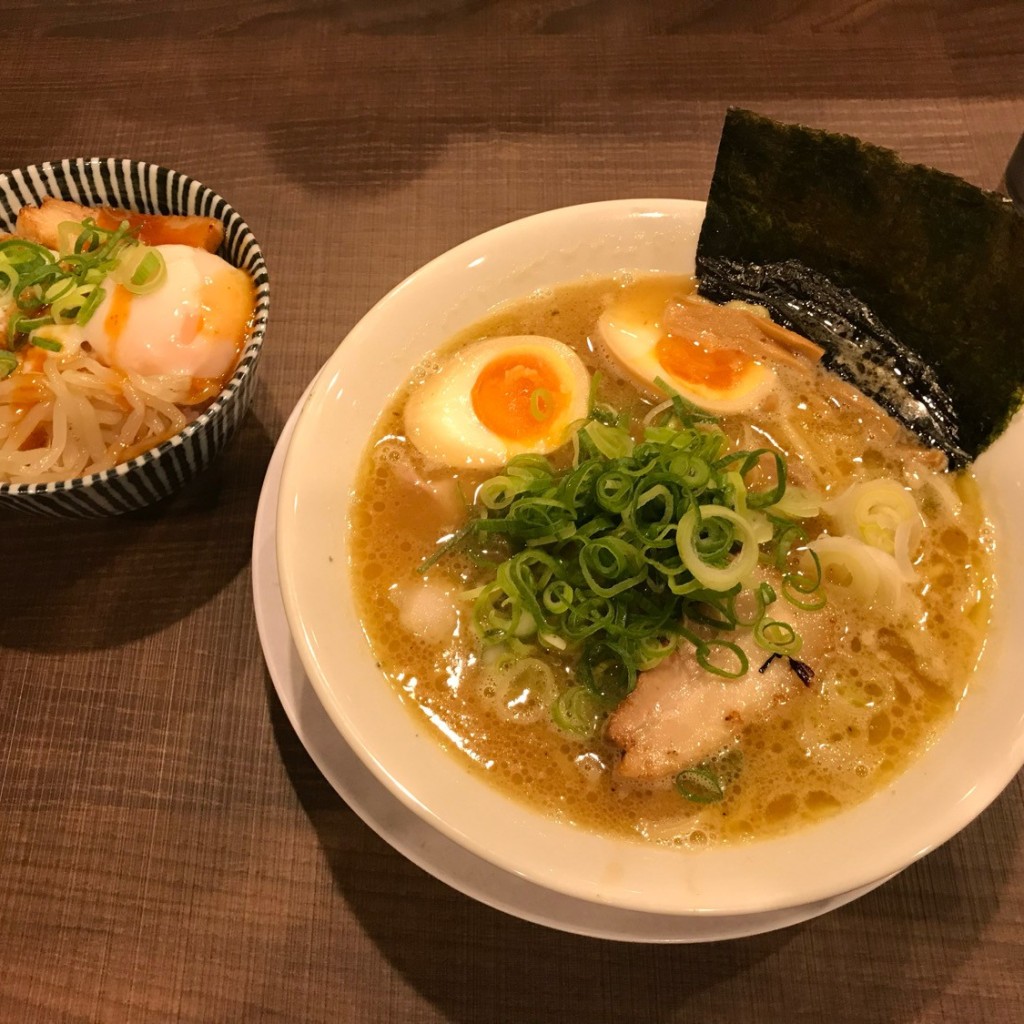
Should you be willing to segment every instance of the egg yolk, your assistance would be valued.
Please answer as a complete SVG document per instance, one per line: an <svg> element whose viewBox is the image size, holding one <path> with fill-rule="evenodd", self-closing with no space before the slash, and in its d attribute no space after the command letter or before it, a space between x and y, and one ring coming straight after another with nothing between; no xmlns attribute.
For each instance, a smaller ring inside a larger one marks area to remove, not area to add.
<svg viewBox="0 0 1024 1024"><path fill-rule="evenodd" d="M666 334L656 343L655 354L659 365L678 380L697 385L719 392L729 392L738 384L753 365L751 357L743 351L732 348L704 348L698 342Z"/></svg>
<svg viewBox="0 0 1024 1024"><path fill-rule="evenodd" d="M569 397L561 388L558 372L537 355L528 353L512 353L492 359L479 374L473 386L471 396L474 413L483 425L499 437L509 440L528 442L539 440L547 435L552 423L567 409Z"/></svg>

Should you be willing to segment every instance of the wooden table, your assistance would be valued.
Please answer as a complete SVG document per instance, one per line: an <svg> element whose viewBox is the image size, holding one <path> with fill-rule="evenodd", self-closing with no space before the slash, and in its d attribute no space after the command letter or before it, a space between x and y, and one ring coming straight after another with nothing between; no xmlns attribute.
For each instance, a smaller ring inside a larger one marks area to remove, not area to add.
<svg viewBox="0 0 1024 1024"><path fill-rule="evenodd" d="M93 3L68 6L9 0L1 24L2 167L69 155L126 155L179 168L224 193L263 241L272 276L272 313L260 388L251 414L223 463L179 499L143 515L86 525L5 518L0 728L0 1022L57 1021L648 1022L1018 1022L1024 1019L1024 798L1020 778L964 833L878 891L821 919L764 937L693 947L628 946L549 931L476 904L413 866L369 830L322 779L287 722L268 678L256 632L248 572L255 505L275 440L302 389L360 315L396 281L451 244L512 218L568 203L628 196L705 197L724 109L729 103L862 136L994 188L1024 123L1024 8L1014 3L665 0L644 5L615 0L401 0Z"/></svg>

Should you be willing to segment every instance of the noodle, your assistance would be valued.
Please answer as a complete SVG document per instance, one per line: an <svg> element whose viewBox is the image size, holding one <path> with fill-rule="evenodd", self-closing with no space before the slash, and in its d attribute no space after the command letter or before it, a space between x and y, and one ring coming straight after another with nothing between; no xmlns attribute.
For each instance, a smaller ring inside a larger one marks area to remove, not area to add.
<svg viewBox="0 0 1024 1024"><path fill-rule="evenodd" d="M117 444L122 450L129 445L138 433L145 420L145 405L135 389L130 383L126 383L124 390L124 396L132 408L131 412L118 435Z"/></svg>
<svg viewBox="0 0 1024 1024"><path fill-rule="evenodd" d="M66 380L64 374L48 360L43 367L46 378L58 402L63 402L69 417L69 426L82 442L93 462L102 462L105 450L98 417L91 404L82 393L80 388L72 388L70 379Z"/></svg>
<svg viewBox="0 0 1024 1024"><path fill-rule="evenodd" d="M28 373L0 382L0 480L14 484L50 482L100 472L133 457L177 434L187 425L188 417L174 402L187 396L190 381L167 377L146 378L113 370L83 352L61 365L47 358L40 373Z"/></svg>
<svg viewBox="0 0 1024 1024"><path fill-rule="evenodd" d="M37 468L40 473L50 470L52 466L56 464L67 444L67 417L63 408L59 404L53 409L52 422L52 438L49 455L41 461Z"/></svg>
<svg viewBox="0 0 1024 1024"><path fill-rule="evenodd" d="M6 454L15 452L35 430L48 411L48 407L40 404L35 406L23 419L12 433L9 441L4 446L1 453Z"/></svg>

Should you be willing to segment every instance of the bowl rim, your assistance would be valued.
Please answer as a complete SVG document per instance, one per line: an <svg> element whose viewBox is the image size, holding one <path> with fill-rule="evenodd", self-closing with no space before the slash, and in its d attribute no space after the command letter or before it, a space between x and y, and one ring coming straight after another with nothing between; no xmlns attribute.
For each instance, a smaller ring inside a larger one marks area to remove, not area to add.
<svg viewBox="0 0 1024 1024"><path fill-rule="evenodd" d="M521 863L475 834L468 835L437 814L413 791L421 782L409 788L364 743L358 727L346 719L318 656L316 631L304 615L299 571L289 563L299 544L298 507L302 447L316 442L316 421L330 400L343 393L354 402L356 389L344 389L344 369L396 300L405 301L448 264L464 266L487 246L519 232L593 216L635 215L641 217L691 216L704 202L674 199L631 199L589 203L547 211L493 228L437 256L391 290L361 319L323 366L306 397L285 460L278 513L277 556L283 598L293 640L313 687L339 732L376 776L410 809L460 844L506 870L557 891L599 903L662 913L722 915L768 911L828 898L898 872L954 836L998 796L1024 763L1024 708L1006 723L1011 742L1003 756L988 763L986 776L964 780L938 822L915 805L910 835L858 851L838 879L827 875L810 882L794 863L772 880L780 886L773 892L759 889L755 900L743 895L738 887L710 904L683 885L665 901L666 894L617 887L595 891L593 880L556 877L542 866ZM962 709L892 783L829 819L753 843L713 847L724 871L757 869L767 859L756 852L771 848L782 856L836 853L829 843L837 821L843 822L840 832L854 832L864 823L877 826L896 807L902 808L912 775L919 790L922 761L935 765L936 748L957 753L946 741L955 721L965 721ZM473 781L489 790L515 823L541 818L553 828L571 828L522 805L473 773ZM981 458L991 479L1012 468L1014 481L1020 480L1019 457L998 443ZM712 851L685 852L660 848L662 854L694 858L681 864L695 865ZM1024 585L1009 579L1013 607L1024 607ZM1017 418L1014 444L1020 445L1024 419ZM1001 651L1009 622L999 622ZM471 321L466 320L446 330L449 337ZM412 728L413 718L407 706L400 708ZM992 643L988 644L982 660L990 664ZM360 453L369 434L358 436ZM647 847L637 841L625 840L635 849ZM971 728L979 716L973 713L966 728ZM446 750L442 754L454 764L457 760ZM1004 514L999 524L1013 521ZM396 706L401 705L387 685ZM993 621L990 640L998 627Z"/></svg>
<svg viewBox="0 0 1024 1024"><path fill-rule="evenodd" d="M0 187L14 213L30 201L10 188L12 175L46 176L46 184L56 187L54 170L66 174L73 167L81 173L106 167L111 174L124 174L131 168L154 180L164 176L179 198L197 190L203 201L218 209L216 217L228 229L238 231L240 248L252 262L252 269L242 267L253 282L256 298L251 334L233 373L210 405L197 417L176 434L129 460L90 475L47 482L14 484L0 481L0 497L7 499L30 499L34 496L92 488L130 473L137 468L150 465L203 431L235 397L244 380L254 369L262 349L269 312L270 290L269 274L262 248L248 224L223 196L196 178L160 164L124 157L91 156L53 159L0 171ZM143 212L133 197L126 209Z"/></svg>

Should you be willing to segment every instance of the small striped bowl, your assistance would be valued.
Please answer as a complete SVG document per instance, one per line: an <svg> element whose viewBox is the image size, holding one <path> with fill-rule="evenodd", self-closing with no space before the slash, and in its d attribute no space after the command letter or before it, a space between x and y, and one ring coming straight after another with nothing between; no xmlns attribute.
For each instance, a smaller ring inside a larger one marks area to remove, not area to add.
<svg viewBox="0 0 1024 1024"><path fill-rule="evenodd" d="M132 460L96 474L45 484L0 484L0 506L46 516L88 518L115 515L143 508L172 494L208 466L234 433L250 403L269 310L269 279L262 251L246 223L222 197L197 181L175 171L144 162L110 158L79 158L39 164L0 174L0 231L13 231L18 211L25 205L37 204L48 196L90 205L105 205L142 212L216 217L225 225L225 239L218 255L251 275L257 295L253 333L232 378L212 404L177 435Z"/></svg>

